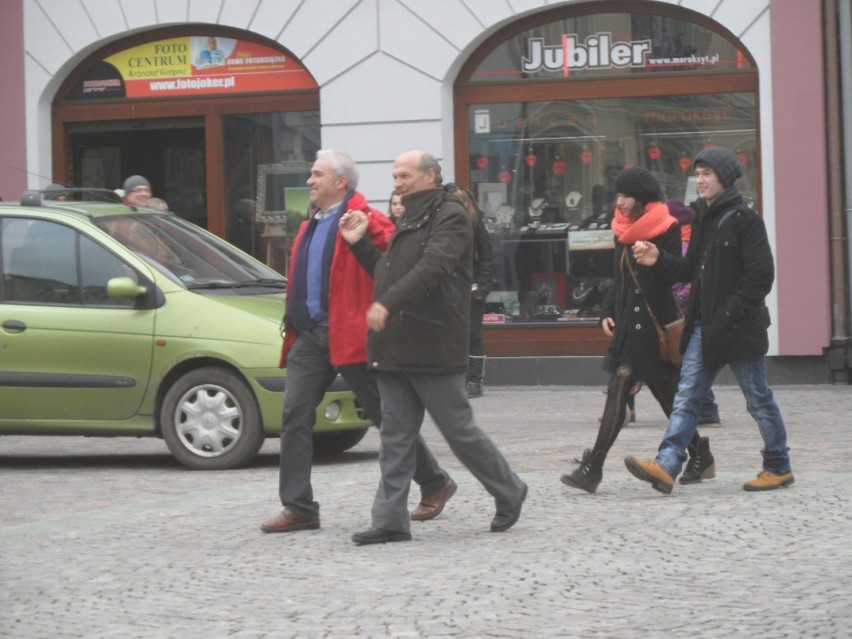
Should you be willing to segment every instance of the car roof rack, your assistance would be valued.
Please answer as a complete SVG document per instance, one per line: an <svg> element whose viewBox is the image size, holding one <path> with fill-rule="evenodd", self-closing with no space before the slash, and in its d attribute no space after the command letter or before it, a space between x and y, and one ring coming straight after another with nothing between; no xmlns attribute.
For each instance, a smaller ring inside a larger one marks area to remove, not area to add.
<svg viewBox="0 0 852 639"><path fill-rule="evenodd" d="M122 203L122 198L114 191L108 189L98 188L63 187L59 188L53 187L45 189L25 191L20 200L21 205L34 206L42 206L47 203L63 201L78 201L101 202Z"/></svg>

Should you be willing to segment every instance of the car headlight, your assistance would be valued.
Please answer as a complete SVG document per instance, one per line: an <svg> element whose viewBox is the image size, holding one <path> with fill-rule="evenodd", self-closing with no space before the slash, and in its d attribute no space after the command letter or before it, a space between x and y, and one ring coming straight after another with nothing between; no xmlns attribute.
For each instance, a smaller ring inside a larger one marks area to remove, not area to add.
<svg viewBox="0 0 852 639"><path fill-rule="evenodd" d="M327 421L332 422L336 421L340 416L342 408L338 401L332 401L325 406L324 412L324 416Z"/></svg>

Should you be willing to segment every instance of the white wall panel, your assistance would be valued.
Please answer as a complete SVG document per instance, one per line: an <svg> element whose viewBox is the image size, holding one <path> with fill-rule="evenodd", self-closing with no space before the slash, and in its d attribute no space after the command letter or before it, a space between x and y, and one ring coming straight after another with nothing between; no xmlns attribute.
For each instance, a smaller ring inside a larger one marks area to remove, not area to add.
<svg viewBox="0 0 852 639"><path fill-rule="evenodd" d="M379 162L394 158L404 151L414 148L423 148L435 153L441 146L441 131L442 125L440 120L401 123L395 122L369 123L357 125L324 127L322 139L324 146L330 146L352 154L356 162ZM351 149L358 149L357 154Z"/></svg>
<svg viewBox="0 0 852 639"><path fill-rule="evenodd" d="M252 30L273 40L277 39L279 35L293 15L298 5L297 0L288 0L284 2L280 0L262 0L254 17L249 27ZM283 41L282 45L287 46Z"/></svg>
<svg viewBox="0 0 852 639"><path fill-rule="evenodd" d="M497 23L514 15L513 11L507 0L464 0L465 4L477 17L482 24L487 27L493 24ZM537 4L546 7L546 2L542 1Z"/></svg>
<svg viewBox="0 0 852 639"><path fill-rule="evenodd" d="M127 22L131 29L143 25L157 25L157 17L154 4L153 2L142 2L135 0L119 0L126 17ZM51 0L52 3L57 0Z"/></svg>
<svg viewBox="0 0 852 639"><path fill-rule="evenodd" d="M175 23L182 23L187 20L189 0L157 0L155 1L157 19L160 24Z"/></svg>
<svg viewBox="0 0 852 639"><path fill-rule="evenodd" d="M25 5L25 9L24 20L25 43L34 43L34 47L27 47L27 54L36 64L44 68L48 74L53 74L73 55L73 51L58 29L58 25L52 22L38 5Z"/></svg>
<svg viewBox="0 0 852 639"><path fill-rule="evenodd" d="M219 17L225 0L205 0L200 2L197 0L193 0L189 3L187 20L191 22L215 24L219 22Z"/></svg>
<svg viewBox="0 0 852 639"><path fill-rule="evenodd" d="M458 48L443 38L430 26L414 15L404 6L394 3L382 3L379 18L382 50L408 64L439 80L444 80L447 72L459 55Z"/></svg>
<svg viewBox="0 0 852 639"><path fill-rule="evenodd" d="M456 50L462 49L482 32L483 27L473 14L458 0L446 0L442 2L424 2L420 0L401 0L400 4L428 25L442 37L450 41Z"/></svg>
<svg viewBox="0 0 852 639"><path fill-rule="evenodd" d="M67 58L74 52L84 47L90 42L100 38L92 22L86 12L76 0L67 3L48 7L46 17L43 11L37 10L51 25L58 41L54 41L54 46L58 46L62 54ZM67 43L67 47L62 45Z"/></svg>
<svg viewBox="0 0 852 639"><path fill-rule="evenodd" d="M748 2L744 2L741 0L724 0L712 17L718 22L724 25L733 33L738 37L742 37L744 32L755 19L767 8L768 2L764 0L752 0Z"/></svg>
<svg viewBox="0 0 852 639"><path fill-rule="evenodd" d="M302 4L293 16L278 40L284 46L290 49L295 55L302 58L315 48L336 26L357 2L353 0L313 0L309 3ZM335 52L335 56L346 56L344 43L344 50Z"/></svg>
<svg viewBox="0 0 852 639"><path fill-rule="evenodd" d="M364 61L349 73L339 77L321 90L322 124L337 124L388 121L415 121L441 118L440 83L386 56L378 54Z"/></svg>
<svg viewBox="0 0 852 639"><path fill-rule="evenodd" d="M231 25L243 29L247 29L251 23L254 15L257 10L261 0L223 0L218 23Z"/></svg>
<svg viewBox="0 0 852 639"><path fill-rule="evenodd" d="M107 38L115 34L123 32L128 29L124 14L119 3L114 1L106 2L102 0L82 0L82 4L85 8L85 10L94 26L99 38ZM79 47L82 49L87 45Z"/></svg>
<svg viewBox="0 0 852 639"><path fill-rule="evenodd" d="M347 20L339 23L314 46L307 55L302 57L302 61L320 85L324 84L357 66L360 61L378 50L378 37L376 23L376 8L374 2L362 2L347 16ZM291 24L285 31L283 43L288 40L287 36L291 33ZM356 69L355 76L360 73Z"/></svg>

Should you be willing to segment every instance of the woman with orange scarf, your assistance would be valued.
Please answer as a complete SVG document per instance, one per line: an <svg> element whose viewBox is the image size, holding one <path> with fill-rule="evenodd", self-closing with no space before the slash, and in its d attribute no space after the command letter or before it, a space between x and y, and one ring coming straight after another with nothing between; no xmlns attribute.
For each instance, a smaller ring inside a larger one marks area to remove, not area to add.
<svg viewBox="0 0 852 639"><path fill-rule="evenodd" d="M639 240L652 241L659 249L677 255L681 254L681 237L678 223L663 202L662 190L656 178L646 170L638 167L624 170L615 180L616 208L612 228L616 241L614 256L614 282L602 306L600 325L612 339L604 360L604 367L610 374L605 406L596 441L592 449L586 449L574 470L561 476L563 484L594 493L601 481L603 464L625 421L626 402L630 390L637 381L643 381L657 400L666 416L670 416L677 387L678 371L673 365L662 360L659 354L657 331L648 310L649 305L661 326L673 321L679 317L670 284L660 279L652 269L638 264L633 256L632 245ZM715 476L714 462L709 450L709 443L705 439L701 467L695 469L702 480ZM699 436L696 431L692 448L698 445Z"/></svg>

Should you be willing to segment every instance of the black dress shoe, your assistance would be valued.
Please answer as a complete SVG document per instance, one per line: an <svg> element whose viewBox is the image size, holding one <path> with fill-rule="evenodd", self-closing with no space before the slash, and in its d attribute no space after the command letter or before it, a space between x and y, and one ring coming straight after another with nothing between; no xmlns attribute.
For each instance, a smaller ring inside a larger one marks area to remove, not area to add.
<svg viewBox="0 0 852 639"><path fill-rule="evenodd" d="M491 532L504 532L513 526L519 519L521 512L523 503L526 498L528 490L528 486L524 484L520 500L513 508L501 511L499 508L491 523L490 528Z"/></svg>
<svg viewBox="0 0 852 639"><path fill-rule="evenodd" d="M396 531L377 528L369 528L371 529L357 533L352 536L352 541L358 545L367 545L391 542L410 541L412 537L409 532Z"/></svg>

